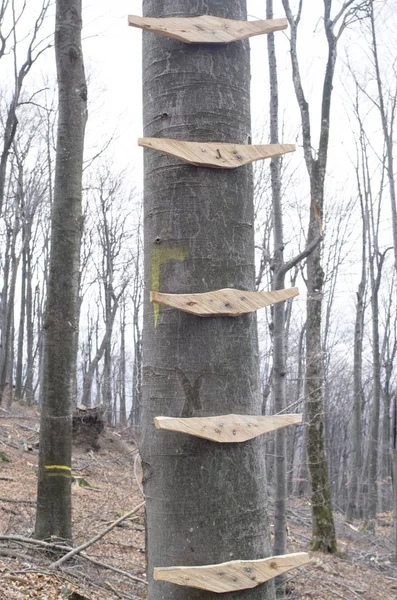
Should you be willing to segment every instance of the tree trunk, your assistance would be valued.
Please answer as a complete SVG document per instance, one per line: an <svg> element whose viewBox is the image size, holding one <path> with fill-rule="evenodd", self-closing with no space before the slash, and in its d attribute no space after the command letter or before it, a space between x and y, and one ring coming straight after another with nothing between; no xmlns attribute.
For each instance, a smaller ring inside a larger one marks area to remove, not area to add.
<svg viewBox="0 0 397 600"><path fill-rule="evenodd" d="M307 451L312 490L312 549L332 553L337 552L337 547L324 439L323 366L323 355L321 337L321 328L324 275L321 263L321 249L318 244L309 255L307 260L306 349L305 389L308 426L307 437ZM282 1L291 29L290 50L294 88L301 116L304 157L310 183L310 203L307 245L314 244L316 239L322 232L322 222L324 207L324 193L330 130L331 102L337 52L337 44L346 23L348 3L344 5L332 21L331 17L332 0L324 0L324 31L328 47L328 53L322 89L320 130L317 157L313 156L314 143L312 139L310 110L303 89L298 58L297 41L298 30L303 2L301 2L297 18L292 15L289 0ZM338 20L342 20L338 33L335 31Z"/></svg>
<svg viewBox="0 0 397 600"><path fill-rule="evenodd" d="M27 247L27 270L26 275L27 279L26 286L26 320L27 342L27 352L26 375L24 390L24 396L26 399L26 404L30 407L34 400L33 374L34 376L34 349L33 351L34 337L33 310L32 269L32 255L30 246ZM39 326L38 329L40 331Z"/></svg>
<svg viewBox="0 0 397 600"><path fill-rule="evenodd" d="M377 481L380 414L381 380L379 329L379 302L378 297L381 274L381 267L380 265L376 279L374 275L373 268L374 257L370 257L371 284L372 288L371 293L372 325L372 347L373 369L373 386L371 416L371 422L369 444L369 462L368 485L369 496L367 520L367 525L370 530L375 531L375 525L377 505L378 490Z"/></svg>
<svg viewBox="0 0 397 600"><path fill-rule="evenodd" d="M306 405L301 398L303 383L303 378L305 355L304 345L306 329L306 322L302 327L300 333L299 340L297 361L298 365L296 393L296 402L298 406L298 410L302 410L299 405L299 399L303 405L303 421L304 425L300 435L296 444L293 460L293 495L300 497L304 497L308 492L309 477L308 473L306 447L307 447L307 424Z"/></svg>
<svg viewBox="0 0 397 600"><path fill-rule="evenodd" d="M274 555L282 555L286 553L287 543L286 511L287 491L286 458L286 429L278 429L275 434L275 502L274 525ZM284 249L281 186L281 158L273 158L270 165L271 177L272 200L273 240L274 241L272 290L285 289L285 275L282 269L284 262ZM285 339L285 322L286 318L285 303L280 303L272 306L273 326L273 374L272 383L274 414L283 412L286 406L285 395L286 360L285 352L286 348ZM267 38L270 87L270 143L274 144L279 143L278 132L279 128L278 85L277 65L274 34L269 34ZM285 596L284 579L286 578L282 576L277 579L277 595ZM266 19L273 19L273 0L267 0L266 7Z"/></svg>
<svg viewBox="0 0 397 600"><path fill-rule="evenodd" d="M394 551L396 561L397 559L397 392L394 395L393 405L391 445L392 478L393 494L393 513L394 535Z"/></svg>
<svg viewBox="0 0 397 600"><path fill-rule="evenodd" d="M378 49L378 44L375 19L374 2L369 2L372 43L372 50L375 73L378 91L378 98L374 105L379 109L380 114L385 145L386 159L386 167L388 179L391 206L392 220L392 227L394 254L394 264L397 274L397 211L396 188L394 166L394 139L393 135L395 124L395 118L396 94L392 100L392 108L390 111L390 121L388 121L388 111L385 103Z"/></svg>
<svg viewBox="0 0 397 600"><path fill-rule="evenodd" d="M354 519L358 518L358 485L361 462L361 441L362 437L361 430L361 412L363 396L362 383L362 364L365 308L365 295L367 275L366 254L366 250L367 228L364 208L361 201L362 223L363 223L362 242L362 263L361 278L357 292L356 315L354 337L354 368L353 411L353 415L351 437L351 449L349 469L350 471L350 479L348 491L348 505L346 517L347 522L352 523Z"/></svg>
<svg viewBox="0 0 397 600"><path fill-rule="evenodd" d="M120 356L119 377L120 399L120 415L119 417L120 425L126 426L127 422L126 403L126 356L125 339L126 321L125 317L126 307L125 298L123 298L121 307L120 330Z"/></svg>
<svg viewBox="0 0 397 600"><path fill-rule="evenodd" d="M115 421L116 415L113 410L112 397L112 367L111 344L111 339L109 338L105 347L104 355L103 374L102 390L103 398L103 404L105 408L105 412L106 422L110 425Z"/></svg>
<svg viewBox="0 0 397 600"><path fill-rule="evenodd" d="M0 373L0 405L2 399L6 396L10 385L12 388L12 381L9 381L9 360L14 360L10 353L12 342L12 334L14 319L14 307L16 283L20 257L16 255L16 244L19 231L19 205L17 201L15 204L15 214L10 243L10 251L6 258L7 263L6 267L7 275L4 279L4 283L2 299L3 304L2 309L1 348Z"/></svg>
<svg viewBox="0 0 397 600"><path fill-rule="evenodd" d="M18 332L17 351L16 373L15 378L15 396L17 400L22 400L23 375L24 347L25 325L26 297L26 291L27 261L25 244L26 246L26 239L23 243L24 247L22 253L22 266L21 281L20 304L20 312Z"/></svg>
<svg viewBox="0 0 397 600"><path fill-rule="evenodd" d="M305 391L307 407L307 452L312 490L311 496L313 520L312 525L312 549L332 553L336 553L336 539L332 508L327 464L325 452L323 402L322 395L323 373L323 357L321 337L322 300L324 274L321 265L321 251L319 247L307 258L307 289L306 354ZM317 233L318 224L312 207L307 241L310 242ZM319 198L314 179L312 183L312 199L315 204Z"/></svg>
<svg viewBox="0 0 397 600"><path fill-rule="evenodd" d="M195 437L155 431L153 416L205 416L232 413L261 414L256 319L254 314L233 318L201 318L149 305L149 291L155 289L171 293L202 292L227 287L253 290L255 277L252 168L244 167L231 171L193 167L164 155L147 150L145 154L145 261L143 427L141 451L146 502L149 600L216 600L218 594L153 581L153 567L214 564L235 559L256 559L270 555L263 439L259 438L244 444L219 445ZM189 46L145 31L143 35L144 111L144 132L145 136L168 137L184 140L248 143L250 138L250 83L249 44L245 42L216 46L198 44ZM243 20L247 18L246 0L198 0L191 4L183 0L143 0L143 15L153 17L212 15ZM270 582L256 588L233 593L234 600L269 600L274 598L274 584Z"/></svg>
<svg viewBox="0 0 397 600"><path fill-rule="evenodd" d="M77 297L82 219L81 213L83 152L87 102L87 90L85 78L81 42L82 17L81 12L81 0L56 0L56 13L55 46L58 78L59 108L54 197L52 212L52 225L50 263L45 324L43 389L41 403L40 445L37 506L35 536L40 539L57 538L71 541L71 444L72 408L72 370L74 365L75 333L77 322Z"/></svg>

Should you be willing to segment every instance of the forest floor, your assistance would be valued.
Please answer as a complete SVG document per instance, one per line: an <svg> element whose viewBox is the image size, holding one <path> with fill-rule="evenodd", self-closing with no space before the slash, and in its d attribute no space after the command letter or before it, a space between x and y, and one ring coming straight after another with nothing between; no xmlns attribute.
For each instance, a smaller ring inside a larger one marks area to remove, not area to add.
<svg viewBox="0 0 397 600"><path fill-rule="evenodd" d="M58 558L53 549L39 547L30 542L34 524L37 471L38 414L16 405L10 411L0 410L0 600L38 599L43 600L137 600L146 598L143 508L124 521L87 549L85 556L76 556L56 570L48 568ZM389 514L378 515L376 535L371 535L360 530L360 523L353 527L346 525L342 515L336 514L339 556L332 556L311 552L311 563L288 574L288 600L357 600L397 600L397 566L392 561L392 520ZM124 431L122 436L108 428L100 442L101 448L96 453L75 446L73 456L73 514L74 548L105 530L109 525L141 503L139 458L129 431ZM310 507L307 500L291 500L289 514L289 552L310 550ZM1 453L5 453L10 462L1 462Z"/></svg>

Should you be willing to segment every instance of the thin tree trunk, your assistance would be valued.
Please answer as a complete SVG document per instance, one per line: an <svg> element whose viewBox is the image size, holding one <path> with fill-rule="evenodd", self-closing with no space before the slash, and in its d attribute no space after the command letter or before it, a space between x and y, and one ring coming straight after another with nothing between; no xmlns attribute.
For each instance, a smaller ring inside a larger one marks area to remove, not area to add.
<svg viewBox="0 0 397 600"><path fill-rule="evenodd" d="M349 467L350 473L350 479L348 491L348 505L346 517L347 522L352 523L354 519L358 518L358 508L357 504L359 499L358 490L359 475L362 461L361 458L361 445L362 433L361 429L363 392L362 377L362 367L364 326L365 304L365 294L367 282L367 266L366 262L367 254L366 250L367 234L367 221L363 204L363 200L361 197L362 233L362 249L361 278L357 292L356 314L354 338L354 364L353 413L351 439L351 450Z"/></svg>
<svg viewBox="0 0 397 600"><path fill-rule="evenodd" d="M15 396L17 400L22 400L23 373L24 351L25 323L26 299L26 289L27 263L26 250L24 246L22 254L21 290L20 295L20 312L18 332L17 351L17 358L15 382Z"/></svg>
<svg viewBox="0 0 397 600"><path fill-rule="evenodd" d="M14 336L15 332L14 323L14 313L12 310L11 317L11 323L10 346L8 364L8 383L7 390L8 394L7 401L7 408L11 408L13 402L14 396L13 376L14 372Z"/></svg>
<svg viewBox="0 0 397 600"><path fill-rule="evenodd" d="M369 475L368 473L369 498L367 520L367 528L375 532L375 525L377 505L378 490L377 481L380 413L381 381L380 349L379 332L379 302L378 297L381 274L381 266L375 279L373 268L374 257L370 258L371 284L372 334L373 383L371 417L371 423L369 443Z"/></svg>
<svg viewBox="0 0 397 600"><path fill-rule="evenodd" d="M306 495L308 491L308 486L309 480L306 451L307 441L307 425L306 404L301 400L304 412L303 419L304 424L294 452L293 471L293 493L295 496L302 497ZM296 394L296 402L300 401L303 387L304 359L304 344L306 329L306 322L301 329L299 338L298 355L298 368Z"/></svg>
<svg viewBox="0 0 397 600"><path fill-rule="evenodd" d="M52 223L50 263L45 323L44 365L40 429L40 447L35 537L41 539L55 537L70 541L72 536L71 523L71 506L72 380L75 348L75 331L77 324L77 298L82 220L81 202L83 153L87 103L87 88L85 78L81 43L82 13L81 0L56 0L56 13L55 46L58 78L59 108L56 165Z"/></svg>
<svg viewBox="0 0 397 600"><path fill-rule="evenodd" d="M9 360L13 360L11 353L11 341L14 318L14 311L15 293L18 269L20 260L20 256L16 256L16 243L19 230L19 203L15 202L15 216L12 231L10 246L10 256L5 259L9 262L8 270L11 266L11 273L7 275L7 289L3 290L4 294L5 303L3 315L2 332L1 342L2 346L0 369L0 400L5 395L8 387L13 385L9 380Z"/></svg>
<svg viewBox="0 0 397 600"><path fill-rule="evenodd" d="M120 399L120 425L126 426L127 422L126 403L126 359L125 336L126 325L125 314L125 299L123 298L121 309L120 338L120 360L119 377Z"/></svg>
<svg viewBox="0 0 397 600"><path fill-rule="evenodd" d="M113 412L112 399L112 394L111 369L112 365L111 346L111 340L109 339L106 344L104 353L103 376L102 388L103 398L103 403L105 407L105 411L107 422L110 426L113 423L116 416Z"/></svg>
<svg viewBox="0 0 397 600"><path fill-rule="evenodd" d="M393 133L396 110L396 96L393 100L392 110L390 112L390 122L388 122L388 116L384 98L383 85L380 68L379 59L374 7L374 2L369 3L372 40L372 51L374 60L375 74L378 91L378 101L376 104L379 110L382 124L383 133L386 149L386 163L390 197L392 218L392 227L395 268L397 274L397 212L396 189L394 166L394 140Z"/></svg>
<svg viewBox="0 0 397 600"><path fill-rule="evenodd" d="M33 378L34 374L34 353L33 349L34 341L33 305L32 275L32 257L30 248L28 245L27 252L27 271L26 275L27 279L26 286L26 321L27 343L27 352L26 375L24 390L24 395L26 399L26 405L31 406L34 400Z"/></svg>
<svg viewBox="0 0 397 600"><path fill-rule="evenodd" d="M243 444L217 445L192 436L156 432L152 421L155 415L190 416L220 415L229 412L259 414L261 407L256 319L253 314L234 319L215 318L205 319L149 305L149 291L156 288L166 292L204 292L225 287L253 290L255 285L252 169L245 167L232 171L195 168L150 150L145 152L145 260L143 430L141 449L144 489L146 498L149 599L154 600L215 600L215 593L153 581L153 566L213 564L234 559L256 559L270 555L265 467L263 459L263 438ZM250 84L249 45L245 42L216 47L199 44L189 46L145 31L143 35L144 111L144 135L203 141L248 143L250 134L249 93ZM143 0L143 15L152 17L210 15L243 20L247 18L246 0L198 0L192 3L181 0ZM252 589L233 593L235 600L274 600L274 584L270 582Z"/></svg>
<svg viewBox="0 0 397 600"><path fill-rule="evenodd" d="M312 490L312 542L313 549L333 553L337 552L337 547L324 439L323 368L323 357L321 333L324 275L321 263L321 249L318 245L309 255L307 261L307 303L305 396L306 394L308 427L307 436L307 451ZM312 139L310 110L302 84L298 57L297 42L298 28L302 14L303 0L299 3L298 14L294 17L291 10L289 0L282 1L291 29L290 46L294 88L301 116L303 145L304 156L310 183L310 205L307 244L311 245L322 231L322 223L324 208L324 193L330 131L331 104L333 84L337 54L337 44L350 18L350 2L344 4L334 18L331 17L332 0L324 0L324 30L328 48L328 53L322 89L320 130L317 157L313 155L314 144Z"/></svg>
<svg viewBox="0 0 397 600"><path fill-rule="evenodd" d="M286 511L287 491L286 460L286 429L279 429L275 435L275 502L274 525L274 555L282 555L286 553L287 543ZM285 288L285 275L282 269L284 263L283 252L284 248L281 188L281 158L273 158L270 163L272 195L272 210L274 249L273 259L274 269L272 281L272 289L277 290ZM280 303L272 306L273 326L273 372L272 385L274 408L275 415L285 410L285 379L286 375L285 336L285 303ZM278 101L278 80L275 41L275 35L270 33L267 38L270 87L270 143L274 144L279 143L278 132L279 128ZM280 576L277 581L277 595L285 596L284 577ZM273 19L273 0L266 0L266 19Z"/></svg>

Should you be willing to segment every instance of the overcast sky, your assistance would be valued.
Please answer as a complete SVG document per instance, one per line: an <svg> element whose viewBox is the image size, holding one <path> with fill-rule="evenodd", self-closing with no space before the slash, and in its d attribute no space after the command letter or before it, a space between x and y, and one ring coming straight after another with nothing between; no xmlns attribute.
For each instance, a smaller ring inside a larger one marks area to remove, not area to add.
<svg viewBox="0 0 397 600"><path fill-rule="evenodd" d="M99 130L105 139L115 131L118 141L114 146L115 163L124 166L140 179L142 167L142 150L137 147L137 138L142 135L141 72L141 31L127 26L127 14L141 14L141 0L85 0L84 13L85 58L90 79L90 119L88 143L97 143ZM360 53L360 35L348 32L339 52L339 68L335 79L330 162L327 184L335 196L343 188L347 203L355 187L354 177L347 175L350 169L348 156L352 148L351 126L347 117L344 68L348 55L350 60ZM302 77L306 94L311 106L313 135L315 145L319 122L319 112L326 55L321 15L324 5L320 1L306 0L300 30L300 53ZM267 143L268 86L266 36L260 36L251 40L252 90L252 114L254 141L258 142L261 135ZM300 131L300 118L291 81L288 35L288 31L276 33L280 87L280 99L283 127L282 142L295 143ZM353 309L356 283L356 273L354 268L351 275L347 273L341 296L342 302L349 302L348 310ZM266 17L266 0L248 0L249 19L262 19ZM304 204L306 214L308 188L306 174L302 168L302 182L297 189L289 189L288 193ZM292 169L299 169L303 162L302 148L298 145L297 152L289 157L292 162ZM293 209L286 212L286 230L296 227L297 211ZM274 0L275 17L285 17L281 0ZM359 239L361 230L358 226L354 235ZM304 285L300 301L304 301ZM351 296L351 301L346 296L347 291ZM291 5L295 7L295 1L291 0ZM332 197L329 207L332 211Z"/></svg>
<svg viewBox="0 0 397 600"><path fill-rule="evenodd" d="M116 149L117 159L123 161L126 157L126 149L134 164L141 164L142 151L136 148L136 139L142 132L141 78L141 33L138 29L127 27L127 14L141 14L141 0L116 0L112 3L107 0L85 0L84 17L85 56L88 74L91 80L90 98L91 126L95 126L95 138L98 132L97 120L102 121L103 132L117 131L119 142ZM263 124L263 116L267 111L266 80L266 36L261 36L251 41L253 84L253 130L259 130ZM248 2L250 18L265 18L265 0L252 0ZM287 43L284 33L279 33L280 50L283 54L279 63L282 70L286 68ZM275 16L284 17L281 0L276 0L275 5ZM296 131L296 126L291 123L290 132Z"/></svg>
<svg viewBox="0 0 397 600"><path fill-rule="evenodd" d="M128 14L141 14L142 0L83 0L84 38L84 54L89 85L89 117L86 142L86 157L95 155L101 145L114 135L117 141L111 147L116 170L126 168L133 181L141 181L143 150L137 147L137 138L142 135L141 73L141 31L127 26ZM332 197L343 190L347 201L354 192L355 184L349 164L349 153L354 153L350 123L347 115L346 68L347 57L357 64L357 68L366 68L361 53L362 40L359 33L347 32L339 49L339 60L333 95L332 131L327 187L331 190L329 208L332 209ZM311 109L314 142L317 146L316 135L318 131L320 98L325 65L326 51L321 17L323 2L319 0L306 0L300 30L299 45L302 78ZM266 35L251 39L252 87L252 109L254 140L267 142L268 85ZM282 142L295 143L300 133L300 119L291 79L287 32L276 33L280 88L281 115L283 122ZM37 84L31 80L50 73L55 77L54 55L49 51L30 76L31 89ZM288 186L289 203L296 196L307 212L307 176L303 168L300 186ZM265 19L266 0L248 0L249 19ZM288 156L292 169L299 170L303 162L303 152L298 142L297 153ZM297 216L297 210L285 210L287 226L293 229ZM274 0L275 17L285 17L281 0ZM395 39L396 27L391 18L387 22L391 39ZM48 34L53 31L54 20L52 16L47 23ZM35 0L27 5L30 11L37 10ZM352 292L355 288L355 276L347 286ZM389 5L391 11L396 2L392 0ZM291 5L295 8L296 0L291 0ZM334 0L336 6L340 0ZM374 131L378 127L376 120Z"/></svg>

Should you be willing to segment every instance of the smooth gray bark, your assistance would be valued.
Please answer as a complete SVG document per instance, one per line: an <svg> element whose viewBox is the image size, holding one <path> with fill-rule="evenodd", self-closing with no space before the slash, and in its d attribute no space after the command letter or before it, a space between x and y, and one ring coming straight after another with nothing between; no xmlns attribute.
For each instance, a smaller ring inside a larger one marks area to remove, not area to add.
<svg viewBox="0 0 397 600"><path fill-rule="evenodd" d="M287 449L286 444L286 429L281 429L275 432L275 500L274 523L274 555L281 555L286 553L287 543L287 526L286 513L287 491L286 458ZM285 409L286 403L286 391L285 387L286 369L286 336L285 327L286 316L285 303L280 303L272 306L273 328L273 372L272 385L274 409L275 414L281 413ZM282 268L284 264L284 246L281 183L281 158L273 158L270 165L271 177L272 201L273 238L274 243L272 289L276 290L285 288L285 274ZM278 81L277 64L274 33L267 36L270 87L270 143L274 144L279 143L279 120ZM273 19L273 0L266 0L266 19ZM277 595L284 595L284 577L279 577L277 581Z"/></svg>
<svg viewBox="0 0 397 600"><path fill-rule="evenodd" d="M367 237L367 221L363 204L363 200L361 196L362 237L361 279L357 291L356 314L354 336L354 365L353 410L351 432L351 451L349 464L350 478L348 490L348 503L346 517L346 521L350 523L359 516L358 496L359 482L359 477L362 460L361 455L361 449L362 429L361 425L363 396L362 371L363 367L362 361L363 355L364 320L365 310L365 294L367 282L367 251L366 247Z"/></svg>
<svg viewBox="0 0 397 600"><path fill-rule="evenodd" d="M46 539L52 536L71 541L71 470L73 369L75 365L75 333L78 320L78 296L80 248L82 225L81 203L82 199L82 171L85 124L87 116L87 92L81 43L82 15L81 0L56 0L55 46L58 82L59 108L54 197L52 212L51 248L45 324L43 379L41 402L39 475L35 536L40 539Z"/></svg>
<svg viewBox="0 0 397 600"><path fill-rule="evenodd" d="M202 439L155 430L152 418L157 415L180 416L206 416L232 413L261 414L256 318L254 314L233 318L202 318L151 306L149 300L150 288L172 293L201 292L227 287L253 290L255 280L252 169L246 166L233 171L197 168L147 149L144 162L145 173L144 218L145 272L143 387L143 438L141 448L144 490L146 499L149 600L215 600L223 595L152 581L153 566L214 564L234 559L255 559L270 555L263 439L258 438L245 444L218 445ZM249 44L242 42L215 47L201 44L190 46L149 33L143 33L143 52L144 135L184 140L250 143L250 85ZM193 3L182 0L143 0L143 14L150 17L210 15L244 20L247 16L245 0L197 0ZM234 593L234 600L269 600L274 598L274 587L272 581L253 589Z"/></svg>
<svg viewBox="0 0 397 600"><path fill-rule="evenodd" d="M305 396L306 394L308 427L307 434L307 451L312 490L313 549L333 553L337 550L324 438L323 367L323 356L321 334L324 275L321 263L321 249L319 245L309 254L307 262L307 310ZM353 17L358 16L365 10L366 3L352 0L335 9L336 16L332 16L333 0L324 0L324 31L328 52L322 89L320 130L317 150L315 156L313 151L314 145L311 128L311 116L308 103L303 88L298 56L297 41L298 30L304 4L303 0L299 2L297 15L293 15L289 0L282 1L291 29L290 46L293 82L301 117L304 158L310 182L310 202L307 244L311 244L321 232L324 208L325 181L328 156L331 116L331 102L337 54L338 41Z"/></svg>

